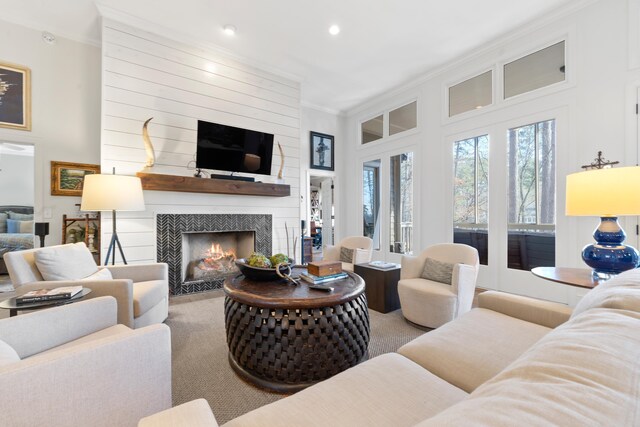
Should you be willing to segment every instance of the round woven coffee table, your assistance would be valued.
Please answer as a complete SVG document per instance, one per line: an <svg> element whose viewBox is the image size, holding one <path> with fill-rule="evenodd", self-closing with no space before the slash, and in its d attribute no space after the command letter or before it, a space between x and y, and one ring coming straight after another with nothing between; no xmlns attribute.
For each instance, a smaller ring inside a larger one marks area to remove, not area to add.
<svg viewBox="0 0 640 427"><path fill-rule="evenodd" d="M275 391L286 393L297 391L334 375L357 364L366 358L369 339L369 320L364 281L354 273L348 273L348 278L329 283L334 289L331 293L310 289L304 280L297 287L283 280L264 282L250 280L241 275L227 279L224 284L225 298L225 322L230 364L241 377L256 385ZM295 267L291 275L296 276L306 269Z"/></svg>

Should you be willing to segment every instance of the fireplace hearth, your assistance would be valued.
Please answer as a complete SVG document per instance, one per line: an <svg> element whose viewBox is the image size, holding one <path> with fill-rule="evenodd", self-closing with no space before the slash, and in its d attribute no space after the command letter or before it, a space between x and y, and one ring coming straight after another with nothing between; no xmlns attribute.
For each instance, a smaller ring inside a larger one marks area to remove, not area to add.
<svg viewBox="0 0 640 427"><path fill-rule="evenodd" d="M157 228L157 262L166 262L169 267L169 285L171 294L176 295L192 293L221 288L226 277L238 273L234 262L236 258L248 257L253 251L272 253L272 215L228 214L158 214L156 218Z"/></svg>

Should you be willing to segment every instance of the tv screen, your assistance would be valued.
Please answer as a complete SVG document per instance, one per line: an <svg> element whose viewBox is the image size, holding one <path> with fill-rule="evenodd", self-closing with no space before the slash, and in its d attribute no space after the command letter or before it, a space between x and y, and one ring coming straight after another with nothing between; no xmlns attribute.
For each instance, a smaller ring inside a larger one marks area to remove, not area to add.
<svg viewBox="0 0 640 427"><path fill-rule="evenodd" d="M271 175L271 166L274 135L215 123L198 120L196 166L200 169L210 169L266 175Z"/></svg>

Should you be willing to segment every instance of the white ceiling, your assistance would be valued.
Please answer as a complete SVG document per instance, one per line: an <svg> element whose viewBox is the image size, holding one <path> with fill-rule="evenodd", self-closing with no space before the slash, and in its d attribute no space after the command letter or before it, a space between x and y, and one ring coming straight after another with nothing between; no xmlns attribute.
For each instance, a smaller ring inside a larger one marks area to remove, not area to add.
<svg viewBox="0 0 640 427"><path fill-rule="evenodd" d="M302 103L344 112L374 96L414 78L478 48L502 35L562 6L582 2L577 0L400 0L268 0L101 0L100 4L146 21L148 28L166 28L210 45L215 45L260 66L295 76L302 82ZM94 0L0 0L1 19L22 24L58 35L84 41L98 42L100 37L99 13ZM234 24L238 31L235 37L226 36L221 30L224 24ZM328 26L338 24L342 31L336 37L328 34Z"/></svg>

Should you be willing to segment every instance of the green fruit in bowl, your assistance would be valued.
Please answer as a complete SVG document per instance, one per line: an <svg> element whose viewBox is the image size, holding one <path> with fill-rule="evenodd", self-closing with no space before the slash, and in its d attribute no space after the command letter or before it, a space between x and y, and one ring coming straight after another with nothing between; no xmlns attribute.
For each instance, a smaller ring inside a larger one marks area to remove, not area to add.
<svg viewBox="0 0 640 427"><path fill-rule="evenodd" d="M285 254L280 253L273 255L270 259L271 263L274 267L278 264L283 263L288 263L290 262L289 258Z"/></svg>
<svg viewBox="0 0 640 427"><path fill-rule="evenodd" d="M266 268L271 268L272 266L271 262L267 257L260 253L255 253L255 252L251 254L251 255L247 260L247 264L253 267Z"/></svg>

